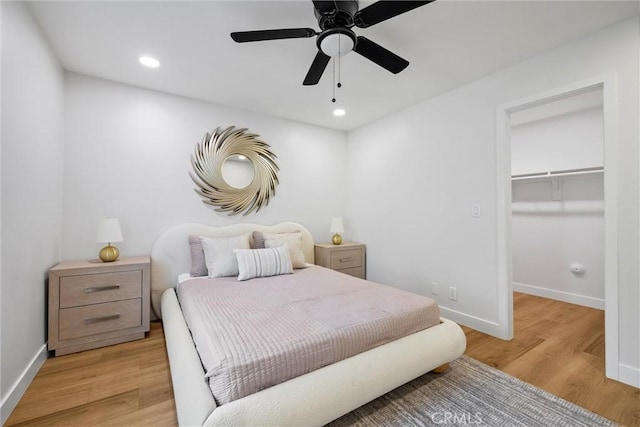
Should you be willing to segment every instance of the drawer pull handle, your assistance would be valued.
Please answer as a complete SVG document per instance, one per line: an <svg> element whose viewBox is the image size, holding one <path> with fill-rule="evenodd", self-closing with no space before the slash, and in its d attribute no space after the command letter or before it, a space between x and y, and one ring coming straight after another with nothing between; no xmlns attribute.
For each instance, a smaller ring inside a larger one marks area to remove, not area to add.
<svg viewBox="0 0 640 427"><path fill-rule="evenodd" d="M346 262L350 262L354 261L354 258L352 257L348 257L346 258L341 258L340 261L341 263Z"/></svg>
<svg viewBox="0 0 640 427"><path fill-rule="evenodd" d="M83 323L86 325L88 325L106 321L115 320L119 318L120 318L120 314L115 314L113 315L104 316L100 317L90 318L85 319Z"/></svg>
<svg viewBox="0 0 640 427"><path fill-rule="evenodd" d="M116 290L120 289L120 285L116 283L116 285L107 286L95 287L84 288L84 293L90 293L106 291L112 290Z"/></svg>

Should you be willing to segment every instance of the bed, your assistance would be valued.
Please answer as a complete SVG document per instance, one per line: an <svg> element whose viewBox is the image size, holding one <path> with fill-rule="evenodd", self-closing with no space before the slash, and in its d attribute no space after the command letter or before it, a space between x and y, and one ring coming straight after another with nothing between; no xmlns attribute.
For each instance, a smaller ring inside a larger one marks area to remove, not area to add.
<svg viewBox="0 0 640 427"><path fill-rule="evenodd" d="M454 322L441 318L437 325L414 333L237 399L218 406L209 386L204 380L206 373L177 298L176 287L180 275L190 270L191 258L188 236L227 237L254 231L277 233L300 231L302 235L302 249L306 263L313 263L314 257L313 239L309 231L299 223L285 222L271 226L245 223L216 227L199 224L182 224L169 229L158 238L152 250L152 305L156 316L162 319L167 347L179 424L183 426L244 425L323 425L417 377L457 358L464 352L466 344L464 333Z"/></svg>

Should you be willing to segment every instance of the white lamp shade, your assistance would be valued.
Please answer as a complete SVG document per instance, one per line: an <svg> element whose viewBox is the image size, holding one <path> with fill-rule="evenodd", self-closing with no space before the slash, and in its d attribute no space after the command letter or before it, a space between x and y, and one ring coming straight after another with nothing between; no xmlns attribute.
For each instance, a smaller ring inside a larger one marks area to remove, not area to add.
<svg viewBox="0 0 640 427"><path fill-rule="evenodd" d="M101 243L122 242L123 239L118 218L104 218L99 224L96 240L97 243Z"/></svg>
<svg viewBox="0 0 640 427"><path fill-rule="evenodd" d="M344 226L343 219L340 217L333 217L331 223L330 232L335 233L344 233Z"/></svg>
<svg viewBox="0 0 640 427"><path fill-rule="evenodd" d="M320 48L322 52L331 57L342 56L348 53L353 50L354 44L354 40L345 34L336 33L334 34L330 34L323 38L320 43Z"/></svg>

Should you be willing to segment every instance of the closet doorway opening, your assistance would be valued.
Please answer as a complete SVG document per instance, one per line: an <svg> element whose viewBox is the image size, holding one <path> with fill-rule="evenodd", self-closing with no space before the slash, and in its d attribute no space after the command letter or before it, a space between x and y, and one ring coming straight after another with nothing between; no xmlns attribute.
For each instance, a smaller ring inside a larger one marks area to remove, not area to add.
<svg viewBox="0 0 640 427"><path fill-rule="evenodd" d="M593 343L604 333L605 373L608 378L618 379L618 338L616 188L615 173L616 143L613 122L615 100L611 94L612 81L601 79L529 98L498 108L498 246L500 282L500 323L504 328L502 337L509 339L514 337L514 290L518 302L551 307L572 307L552 300L589 307L587 311L600 318L597 330L593 331ZM555 320L550 314L547 320L550 327ZM604 310L604 326L600 313L595 310ZM565 318L568 326L573 322Z"/></svg>
<svg viewBox="0 0 640 427"><path fill-rule="evenodd" d="M512 197L511 236L513 291L604 310L604 151L602 89L594 88L593 90L516 112L511 114L510 126Z"/></svg>

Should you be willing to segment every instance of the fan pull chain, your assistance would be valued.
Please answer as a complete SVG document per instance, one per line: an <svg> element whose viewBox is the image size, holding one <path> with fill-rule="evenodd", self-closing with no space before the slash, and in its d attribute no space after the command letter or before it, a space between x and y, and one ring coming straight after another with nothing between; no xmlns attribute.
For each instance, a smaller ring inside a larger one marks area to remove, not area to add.
<svg viewBox="0 0 640 427"><path fill-rule="evenodd" d="M340 67L341 49L340 38L338 38L338 54L336 59L335 55L332 59L333 78L332 93L333 94L332 101L334 104L336 101L336 88L342 88L340 73ZM336 82L336 68L337 70L337 85ZM337 61L337 66L336 64Z"/></svg>
<svg viewBox="0 0 640 427"><path fill-rule="evenodd" d="M340 73L341 68L340 65L340 58L338 58L338 65L337 69L338 69L337 73L338 75L338 79L337 88L341 88L342 87Z"/></svg>
<svg viewBox="0 0 640 427"><path fill-rule="evenodd" d="M337 72L338 76L338 80L337 87L340 88L341 88L341 75L340 77L341 69L341 55L342 57L341 48L341 39L339 36L338 41L338 49L339 53L338 58Z"/></svg>
<svg viewBox="0 0 640 427"><path fill-rule="evenodd" d="M332 92L332 103L336 102L335 92L336 82L336 59L334 56L332 59L332 75L333 79Z"/></svg>

